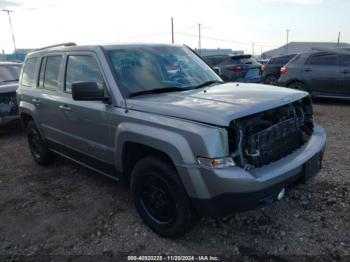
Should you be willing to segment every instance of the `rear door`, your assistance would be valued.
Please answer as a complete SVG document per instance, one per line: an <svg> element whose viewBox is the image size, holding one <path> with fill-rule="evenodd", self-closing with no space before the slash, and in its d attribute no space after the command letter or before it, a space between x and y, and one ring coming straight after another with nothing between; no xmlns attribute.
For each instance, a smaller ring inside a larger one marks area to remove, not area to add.
<svg viewBox="0 0 350 262"><path fill-rule="evenodd" d="M339 75L339 79L338 83L339 87L339 91L340 95L343 95L350 96L350 54L344 54L340 56L340 62L341 60Z"/></svg>
<svg viewBox="0 0 350 262"><path fill-rule="evenodd" d="M319 53L315 54L312 54L307 60L304 66L303 71L303 79L312 93L322 95L322 94L327 95L334 94L337 90L338 81L337 80L339 72L339 59L337 54L333 53Z"/></svg>
<svg viewBox="0 0 350 262"><path fill-rule="evenodd" d="M39 76L36 87L35 96L31 101L37 106L37 114L39 122L39 125L44 134L47 139L63 143L64 137L61 131L62 122L62 118L60 115L58 110L59 100L61 96L61 89L63 69L63 54L49 54L51 55L42 57L40 63Z"/></svg>

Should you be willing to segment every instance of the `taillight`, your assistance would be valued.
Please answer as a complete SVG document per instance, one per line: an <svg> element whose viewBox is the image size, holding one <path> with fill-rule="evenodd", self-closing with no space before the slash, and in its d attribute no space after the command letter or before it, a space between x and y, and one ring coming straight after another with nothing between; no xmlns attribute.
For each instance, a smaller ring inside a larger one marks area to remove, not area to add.
<svg viewBox="0 0 350 262"><path fill-rule="evenodd" d="M288 71L288 67L282 67L280 70L280 75L286 74L285 73Z"/></svg>
<svg viewBox="0 0 350 262"><path fill-rule="evenodd" d="M227 69L234 72L242 72L243 70L241 67L237 66L228 66Z"/></svg>

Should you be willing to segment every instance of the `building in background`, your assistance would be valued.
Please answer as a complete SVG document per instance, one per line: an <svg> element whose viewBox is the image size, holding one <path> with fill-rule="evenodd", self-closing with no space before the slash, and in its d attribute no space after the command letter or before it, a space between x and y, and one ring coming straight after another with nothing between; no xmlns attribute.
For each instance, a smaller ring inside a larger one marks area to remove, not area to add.
<svg viewBox="0 0 350 262"><path fill-rule="evenodd" d="M195 49L194 51L200 55L203 56L207 56L224 55L240 55L244 54L244 52L243 50L239 50L225 49L218 48L216 49L199 49L201 50Z"/></svg>
<svg viewBox="0 0 350 262"><path fill-rule="evenodd" d="M33 50L34 49L17 49L17 58L16 60L16 55L15 53L9 54L5 54L3 50L2 51L0 55L0 61L24 61L25 58L27 54Z"/></svg>
<svg viewBox="0 0 350 262"><path fill-rule="evenodd" d="M263 52L262 57L265 58L270 58L276 56L284 55L289 54L295 54L297 53L310 51L315 48L326 49L330 49L340 47L343 48L345 47L350 48L350 44L346 43L339 43L339 46L334 42L290 42L287 46L287 44L275 49L269 51Z"/></svg>

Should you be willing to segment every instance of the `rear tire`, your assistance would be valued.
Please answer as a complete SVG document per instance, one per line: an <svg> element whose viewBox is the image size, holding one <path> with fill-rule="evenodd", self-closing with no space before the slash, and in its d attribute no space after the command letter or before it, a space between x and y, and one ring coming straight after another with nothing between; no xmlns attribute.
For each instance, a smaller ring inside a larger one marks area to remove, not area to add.
<svg viewBox="0 0 350 262"><path fill-rule="evenodd" d="M153 231L162 236L172 238L182 236L192 228L197 217L192 207L191 202L174 167L165 159L155 156L149 156L139 161L134 168L131 175L131 190L135 206L144 223L150 227Z"/></svg>
<svg viewBox="0 0 350 262"><path fill-rule="evenodd" d="M302 91L303 91L307 90L305 88L305 84L301 82L294 82L290 84L289 83L288 87L294 89Z"/></svg>
<svg viewBox="0 0 350 262"><path fill-rule="evenodd" d="M48 148L44 141L41 137L39 132L34 122L35 121L29 121L26 127L27 134L28 138L28 142L30 149L32 155L36 163L40 164L38 165L46 166L50 164L55 160L55 156Z"/></svg>

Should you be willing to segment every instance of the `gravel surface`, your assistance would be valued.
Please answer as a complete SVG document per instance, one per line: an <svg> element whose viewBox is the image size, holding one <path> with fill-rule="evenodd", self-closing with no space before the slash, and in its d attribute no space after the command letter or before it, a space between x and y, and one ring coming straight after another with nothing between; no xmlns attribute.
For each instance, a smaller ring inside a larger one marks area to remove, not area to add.
<svg viewBox="0 0 350 262"><path fill-rule="evenodd" d="M281 201L252 211L239 213L219 219L202 218L192 232L182 238L174 240L161 238L155 234L144 225L135 210L129 192L122 185L64 159L60 158L51 166L46 168L36 165L32 159L27 144L26 137L17 123L0 129L0 260L8 260L47 261L49 254L53 260L65 261L74 258L82 261L93 260L119 260L129 255L217 255L223 260L239 259L244 261L259 260L263 255L267 259L311 261L315 255L318 260L329 261L350 261L350 202L349 198L350 182L350 102L316 101L315 108L316 121L327 129L328 138L323 171L306 185L300 185L288 192L287 196Z"/></svg>

